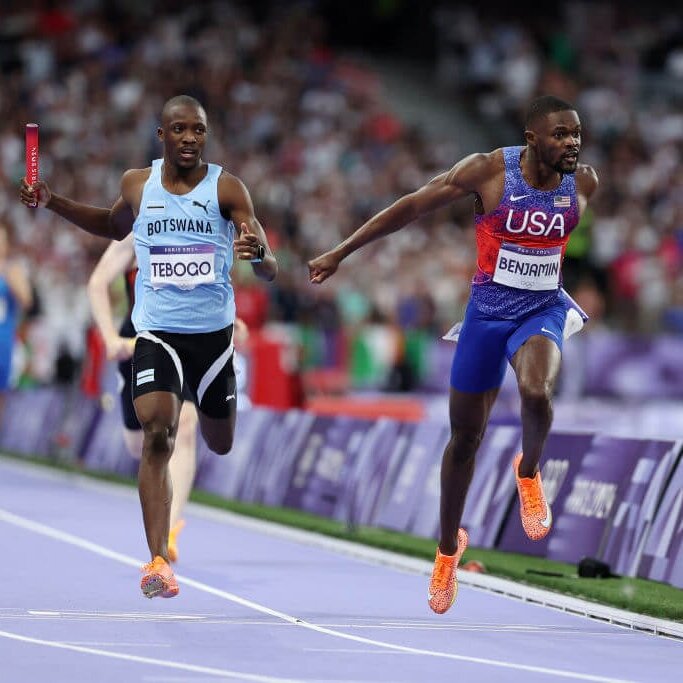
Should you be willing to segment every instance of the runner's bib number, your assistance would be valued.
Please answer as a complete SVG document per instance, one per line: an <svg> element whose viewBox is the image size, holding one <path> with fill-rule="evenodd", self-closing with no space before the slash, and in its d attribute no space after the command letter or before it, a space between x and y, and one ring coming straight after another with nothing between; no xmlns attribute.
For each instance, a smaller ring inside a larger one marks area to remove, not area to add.
<svg viewBox="0 0 683 683"><path fill-rule="evenodd" d="M215 245L196 245L194 246L156 246L150 247L150 282L154 288L173 286L183 289L191 289L202 284L213 284L215 280Z"/></svg>
<svg viewBox="0 0 683 683"><path fill-rule="evenodd" d="M500 284L519 289L540 291L557 289L559 285L561 262L561 247L541 248L531 248L509 243L503 243L499 251L493 281Z"/></svg>

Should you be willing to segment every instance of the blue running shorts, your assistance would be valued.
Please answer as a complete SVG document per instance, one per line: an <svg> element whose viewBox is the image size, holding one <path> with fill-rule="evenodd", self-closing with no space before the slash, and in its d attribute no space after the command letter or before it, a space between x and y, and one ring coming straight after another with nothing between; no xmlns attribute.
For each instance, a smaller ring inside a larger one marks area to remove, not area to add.
<svg viewBox="0 0 683 683"><path fill-rule="evenodd" d="M507 364L522 345L532 336L541 335L551 339L562 352L563 334L567 310L563 301L519 319L509 320L489 317L478 310L471 300L467 307L452 364L450 386L455 390L471 393L478 393L500 387L504 378Z"/></svg>

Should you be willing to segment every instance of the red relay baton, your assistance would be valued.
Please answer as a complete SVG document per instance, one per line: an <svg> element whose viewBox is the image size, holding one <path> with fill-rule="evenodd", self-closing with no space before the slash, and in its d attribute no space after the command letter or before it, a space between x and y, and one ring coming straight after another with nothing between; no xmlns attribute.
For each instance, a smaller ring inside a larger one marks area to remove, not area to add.
<svg viewBox="0 0 683 683"><path fill-rule="evenodd" d="M39 128L38 124L32 123L28 123L25 127L25 167L26 171L25 176L27 184L31 186L38 180L39 162L39 143L38 134Z"/></svg>

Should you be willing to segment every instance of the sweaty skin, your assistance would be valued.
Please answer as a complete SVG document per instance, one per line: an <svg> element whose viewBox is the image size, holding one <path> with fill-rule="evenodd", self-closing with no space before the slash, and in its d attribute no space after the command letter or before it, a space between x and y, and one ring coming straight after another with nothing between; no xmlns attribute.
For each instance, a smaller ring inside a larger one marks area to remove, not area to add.
<svg viewBox="0 0 683 683"><path fill-rule="evenodd" d="M473 195L477 214L488 214L501 204L505 185L505 166L503 149L497 149L489 153L477 153L466 157L419 189L402 197L370 219L341 243L308 263L310 282L320 285L335 273L342 260L366 244L397 231L418 218L458 200ZM450 387L449 406L451 438L444 452L441 471L441 501L439 550L446 555L453 555L457 548L457 533L474 467L474 459L484 434L491 410L498 393L498 388L478 393L462 392ZM568 109L540 115L525 131L526 146L521 154L520 165L523 178L532 188L546 191L559 188L564 174L574 173L580 216L598 185L597 175L591 166L578 163L581 140L581 127L577 111ZM521 417L523 429L523 457L518 471L521 477L533 477L538 470L538 465L552 420L552 395L560 368L561 354L558 347L545 336L533 335L521 346L512 359L511 364L515 372L521 400Z"/></svg>
<svg viewBox="0 0 683 683"><path fill-rule="evenodd" d="M148 544L152 557L159 556L166 560L172 492L168 466L178 432L180 401L174 393L167 391L153 391L139 396L134 403L137 417L143 428L144 435L139 475L139 490ZM168 101L164 107L157 135L163 147L163 167L161 181L164 190L181 196L191 191L206 177L209 165L201 159L209 131L205 110L192 98L180 96ZM120 195L110 208L88 206L51 192L48 184L41 180L30 186L23 179L20 191L20 199L27 207L46 207L86 231L97 236L121 240L131 232L141 204L143 189L152 172L149 168L129 169L121 176ZM238 226L239 235L233 242L237 259L250 261L256 277L269 281L275 278L278 267L263 229L255 215L251 197L241 180L224 170L216 183L221 215ZM229 417L219 419L210 417L199 411L200 430L209 448L216 453L225 454L231 450L235 423L235 409L233 401ZM265 255L259 263L253 261L261 252Z"/></svg>

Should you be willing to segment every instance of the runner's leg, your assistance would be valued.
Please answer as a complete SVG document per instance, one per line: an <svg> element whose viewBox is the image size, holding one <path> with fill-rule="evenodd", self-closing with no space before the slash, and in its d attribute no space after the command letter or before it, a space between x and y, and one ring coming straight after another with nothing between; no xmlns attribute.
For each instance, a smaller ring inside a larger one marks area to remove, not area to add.
<svg viewBox="0 0 683 683"><path fill-rule="evenodd" d="M498 394L498 388L479 393L467 393L451 388L449 402L451 437L444 451L441 468L440 532L439 549L445 555L452 555L456 549L457 537L466 497L474 470L475 456L484 434L492 406Z"/></svg>
<svg viewBox="0 0 683 683"><path fill-rule="evenodd" d="M155 391L138 396L134 402L137 415L143 429L143 445L138 477L139 492L147 541L152 558L158 555L168 561L167 551L168 537L170 525L171 504L173 493L168 464L174 449L181 406L179 398L172 392Z"/></svg>

